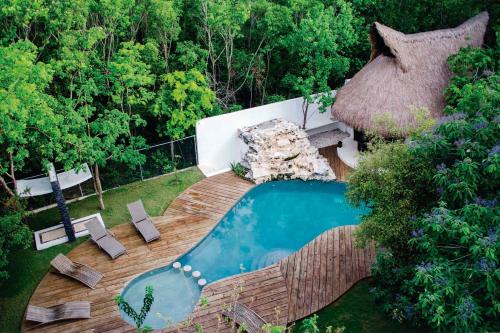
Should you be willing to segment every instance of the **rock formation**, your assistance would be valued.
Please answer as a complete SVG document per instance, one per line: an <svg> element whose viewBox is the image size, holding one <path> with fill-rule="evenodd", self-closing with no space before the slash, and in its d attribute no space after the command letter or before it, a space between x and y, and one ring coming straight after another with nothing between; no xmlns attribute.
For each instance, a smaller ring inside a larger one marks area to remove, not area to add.
<svg viewBox="0 0 500 333"><path fill-rule="evenodd" d="M282 119L274 119L254 126L245 127L241 129L239 135L249 148L241 163L248 171L246 177L252 180L257 184L271 180L276 179L328 180L335 180L335 175L328 162L308 140L306 132L302 130L295 124Z"/></svg>

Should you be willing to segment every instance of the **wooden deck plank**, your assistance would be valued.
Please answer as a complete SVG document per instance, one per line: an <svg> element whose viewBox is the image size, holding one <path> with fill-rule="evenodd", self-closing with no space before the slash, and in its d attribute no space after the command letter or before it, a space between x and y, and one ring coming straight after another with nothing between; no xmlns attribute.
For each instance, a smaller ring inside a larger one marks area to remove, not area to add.
<svg viewBox="0 0 500 333"><path fill-rule="evenodd" d="M112 261L90 241L84 242L68 254L71 259L90 265L105 274L102 280L93 291L63 276L48 272L33 293L30 304L48 306L73 300L88 300L92 302L91 319L63 322L35 328L33 332L134 332L135 328L122 320L113 299L133 277L152 269L165 266L193 246L212 229L224 215L252 185L230 173L226 173L205 179L192 186L176 198L162 216L152 218L163 238L147 245L130 224L123 224L112 229L128 250L128 254ZM298 251L278 263L259 270L217 281L205 287L201 295L210 302L207 308L198 303L191 317L192 321L189 325L177 325L159 331L166 332L195 332L193 323L201 324L206 332L231 332L231 328L221 320L221 309L236 299L254 310L267 321L276 324L285 325L312 313L336 300L356 281L369 275L374 256L374 246L362 249L355 248L352 235L356 227L346 226L332 229L320 235ZM23 330L31 328L30 324L25 323Z"/></svg>
<svg viewBox="0 0 500 333"><path fill-rule="evenodd" d="M311 299L309 310L310 313L317 311L319 308L319 300L320 284L321 276L320 278L321 264L321 235L315 239L314 244L313 270L312 290Z"/></svg>
<svg viewBox="0 0 500 333"><path fill-rule="evenodd" d="M330 146L318 149L319 153L328 160L328 161L336 176L336 179L340 181L346 181L348 176L352 172L352 168L348 166L338 157L337 150L337 145Z"/></svg>
<svg viewBox="0 0 500 333"><path fill-rule="evenodd" d="M326 263L327 268L327 272L326 283L324 287L326 291L325 298L325 303L327 303L329 299L333 299L334 270L334 266L333 262L334 258L334 238L333 240L334 231L330 229L327 233L327 265Z"/></svg>
<svg viewBox="0 0 500 333"><path fill-rule="evenodd" d="M328 260L328 231L321 234L320 251L320 264L319 287L319 292L317 309L323 306L322 305L326 303L327 278Z"/></svg>

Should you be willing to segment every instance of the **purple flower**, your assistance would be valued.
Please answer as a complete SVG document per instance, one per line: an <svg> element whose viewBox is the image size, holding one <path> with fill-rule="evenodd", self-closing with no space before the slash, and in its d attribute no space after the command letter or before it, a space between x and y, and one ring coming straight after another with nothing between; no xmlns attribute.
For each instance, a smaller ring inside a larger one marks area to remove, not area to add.
<svg viewBox="0 0 500 333"><path fill-rule="evenodd" d="M489 154L490 157L496 154L500 153L500 144L499 146L498 144L494 146L490 149Z"/></svg>
<svg viewBox="0 0 500 333"><path fill-rule="evenodd" d="M436 190L438 195L441 196L443 195L444 191L443 187L438 187Z"/></svg>
<svg viewBox="0 0 500 333"><path fill-rule="evenodd" d="M424 273L425 273L431 270L433 266L432 263L424 263L422 262L421 264L416 266L416 268L419 272Z"/></svg>
<svg viewBox="0 0 500 333"><path fill-rule="evenodd" d="M475 123L473 126L475 130L479 130L487 127L488 125L489 124L485 121L482 121L478 123Z"/></svg>
<svg viewBox="0 0 500 333"><path fill-rule="evenodd" d="M411 236L415 238L423 237L424 235L424 231L421 227L420 229L412 231Z"/></svg>
<svg viewBox="0 0 500 333"><path fill-rule="evenodd" d="M460 148L465 142L465 140L463 139L458 139L460 140L456 140L454 143L454 145L458 148Z"/></svg>
<svg viewBox="0 0 500 333"><path fill-rule="evenodd" d="M494 246L497 242L498 239L496 231L494 229L490 229L487 236L482 238L482 241L485 246Z"/></svg>
<svg viewBox="0 0 500 333"><path fill-rule="evenodd" d="M478 270L484 273L488 273L492 271L496 268L496 263L493 261L488 260L485 258L483 258L475 264Z"/></svg>
<svg viewBox="0 0 500 333"><path fill-rule="evenodd" d="M452 121L465 119L466 115L466 114L462 112L458 112L447 116L445 116L439 119L437 123L439 125L443 124L443 123Z"/></svg>
<svg viewBox="0 0 500 333"><path fill-rule="evenodd" d="M436 168L439 172L442 172L446 170L446 165L445 163L441 163L437 165Z"/></svg>
<svg viewBox="0 0 500 333"><path fill-rule="evenodd" d="M494 208L497 204L497 199L495 198L491 200L481 198L480 196L476 197L475 202L478 205L483 206L489 208Z"/></svg>
<svg viewBox="0 0 500 333"><path fill-rule="evenodd" d="M476 307L475 303L470 299L472 298L466 298L458 307L458 312L460 317L463 321L467 321L472 315Z"/></svg>

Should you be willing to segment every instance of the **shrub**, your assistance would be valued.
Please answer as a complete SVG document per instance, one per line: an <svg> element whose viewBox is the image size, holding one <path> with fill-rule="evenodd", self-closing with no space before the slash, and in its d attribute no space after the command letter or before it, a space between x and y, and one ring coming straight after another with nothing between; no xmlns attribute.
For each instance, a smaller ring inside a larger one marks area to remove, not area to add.
<svg viewBox="0 0 500 333"><path fill-rule="evenodd" d="M0 285L9 277L8 272L5 270L8 263L9 254L11 250L22 248L26 248L30 245L31 233L29 228L23 222L25 215L24 207L20 201L16 197L12 197L0 203Z"/></svg>

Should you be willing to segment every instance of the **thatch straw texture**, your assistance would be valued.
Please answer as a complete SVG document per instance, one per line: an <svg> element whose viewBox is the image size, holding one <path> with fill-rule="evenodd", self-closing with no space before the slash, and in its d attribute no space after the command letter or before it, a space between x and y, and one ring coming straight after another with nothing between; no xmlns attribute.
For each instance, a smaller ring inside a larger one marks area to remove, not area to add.
<svg viewBox="0 0 500 333"><path fill-rule="evenodd" d="M451 75L446 62L447 58L461 48L469 45L478 47L482 45L489 17L485 11L454 28L406 35L376 22L372 27L370 34L372 45L371 60L338 92L331 114L337 119L359 130L372 130L384 136L394 135L390 129L395 126L400 129L404 136L416 122L414 109L426 107L433 118L441 117L444 104L444 88L448 85ZM380 121L390 119L390 126Z"/></svg>

